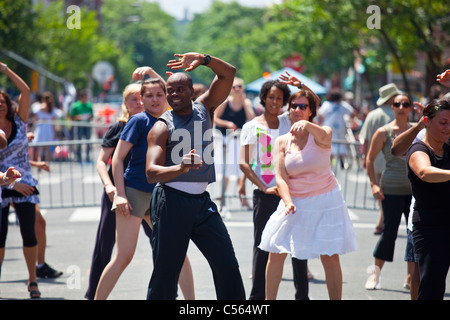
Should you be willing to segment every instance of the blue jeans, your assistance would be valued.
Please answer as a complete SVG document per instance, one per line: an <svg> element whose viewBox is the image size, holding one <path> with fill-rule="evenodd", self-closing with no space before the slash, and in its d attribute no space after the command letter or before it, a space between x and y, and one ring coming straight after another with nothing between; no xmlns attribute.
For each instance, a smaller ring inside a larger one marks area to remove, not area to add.
<svg viewBox="0 0 450 320"><path fill-rule="evenodd" d="M91 137L91 127L87 127L79 126L77 128L77 137L75 137L79 140L84 139L88 139L88 141ZM77 161L81 162L82 160L82 146L80 143L77 147ZM91 146L88 144L86 144L86 161L90 161L90 150Z"/></svg>

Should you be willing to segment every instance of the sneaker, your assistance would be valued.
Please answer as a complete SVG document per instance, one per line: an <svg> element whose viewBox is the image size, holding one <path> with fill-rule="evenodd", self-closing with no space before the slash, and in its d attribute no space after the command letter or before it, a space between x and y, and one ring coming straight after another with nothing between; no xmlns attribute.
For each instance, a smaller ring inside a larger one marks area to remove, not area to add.
<svg viewBox="0 0 450 320"><path fill-rule="evenodd" d="M60 271L57 271L51 267L46 263L43 263L45 264L41 267L36 267L36 273L37 277L44 278L56 278L62 275L64 273Z"/></svg>

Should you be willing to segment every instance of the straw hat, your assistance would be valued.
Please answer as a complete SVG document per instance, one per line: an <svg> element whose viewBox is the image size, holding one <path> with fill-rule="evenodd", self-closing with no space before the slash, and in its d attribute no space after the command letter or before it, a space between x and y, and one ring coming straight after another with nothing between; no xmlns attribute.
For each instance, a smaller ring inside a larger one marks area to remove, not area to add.
<svg viewBox="0 0 450 320"><path fill-rule="evenodd" d="M398 94L402 93L397 87L394 83L389 83L379 89L379 97L376 103L377 103L378 106L385 104L390 98Z"/></svg>

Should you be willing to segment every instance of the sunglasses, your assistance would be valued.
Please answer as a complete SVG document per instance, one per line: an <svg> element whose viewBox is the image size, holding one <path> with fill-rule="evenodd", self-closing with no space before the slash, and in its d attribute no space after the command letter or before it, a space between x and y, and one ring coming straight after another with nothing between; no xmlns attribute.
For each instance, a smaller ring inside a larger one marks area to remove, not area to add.
<svg viewBox="0 0 450 320"><path fill-rule="evenodd" d="M300 104L296 103L294 103L291 105L291 109L297 110L295 109L299 108L303 111L306 110L307 107L308 109L309 105L310 104L306 104L302 103Z"/></svg>
<svg viewBox="0 0 450 320"><path fill-rule="evenodd" d="M393 103L393 105L395 108L399 108L401 106L405 107L403 108L408 108L412 105L408 102L395 102L397 103Z"/></svg>
<svg viewBox="0 0 450 320"><path fill-rule="evenodd" d="M235 85L231 88L236 89L241 89L244 87L241 85Z"/></svg>

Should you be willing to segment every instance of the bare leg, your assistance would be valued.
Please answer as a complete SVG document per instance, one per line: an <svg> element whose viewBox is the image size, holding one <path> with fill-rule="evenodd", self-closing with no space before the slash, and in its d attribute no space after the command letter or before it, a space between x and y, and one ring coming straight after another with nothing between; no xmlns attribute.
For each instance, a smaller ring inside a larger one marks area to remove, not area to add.
<svg viewBox="0 0 450 320"><path fill-rule="evenodd" d="M336 254L331 256L325 255L321 255L321 261L323 265L325 272L326 282L328 290L330 300L342 300L342 273L340 265L339 255Z"/></svg>
<svg viewBox="0 0 450 320"><path fill-rule="evenodd" d="M281 254L273 253L269 253L269 256L266 268L266 300L275 300L277 296L278 289L282 278L284 263L285 259L287 255L286 253Z"/></svg>
<svg viewBox="0 0 450 320"><path fill-rule="evenodd" d="M375 234L381 234L383 230L384 226L384 217L382 208L380 199L379 201L378 199L379 211L379 215L377 223L375 229ZM380 183L381 178L381 174L380 173L376 173L376 179L377 183Z"/></svg>
<svg viewBox="0 0 450 320"><path fill-rule="evenodd" d="M131 261L134 255L137 243L140 225L141 225L142 219L131 215L127 217L120 214L116 214L116 251L114 257L105 268L100 279L94 299L97 300L105 300L110 294L122 273Z"/></svg>
<svg viewBox="0 0 450 320"><path fill-rule="evenodd" d="M179 284L185 300L195 300L195 296L194 285L192 270L190 262L188 257L186 254L185 260L182 267L179 278L178 283Z"/></svg>
<svg viewBox="0 0 450 320"><path fill-rule="evenodd" d="M32 247L23 247L23 252L29 275L28 286L30 292L33 291L32 296L32 298L36 298L40 297L40 292L38 292L36 271L37 249L37 245L36 245ZM31 283L35 283L35 285L30 285Z"/></svg>
<svg viewBox="0 0 450 320"><path fill-rule="evenodd" d="M36 204L36 213L35 232L38 243L37 261L37 265L45 263L45 259L46 239L46 222L42 215L38 204Z"/></svg>
<svg viewBox="0 0 450 320"><path fill-rule="evenodd" d="M411 267L413 270L411 275L410 292L411 300L417 300L418 296L418 292L420 283L420 279L419 272L418 263L416 262L407 262L413 266Z"/></svg>

